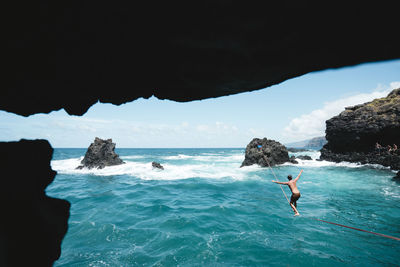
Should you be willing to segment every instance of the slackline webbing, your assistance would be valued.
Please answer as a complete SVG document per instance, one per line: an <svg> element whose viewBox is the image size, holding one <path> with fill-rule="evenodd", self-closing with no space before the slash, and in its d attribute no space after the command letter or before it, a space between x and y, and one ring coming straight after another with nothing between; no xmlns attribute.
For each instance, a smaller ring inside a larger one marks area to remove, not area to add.
<svg viewBox="0 0 400 267"><path fill-rule="evenodd" d="M340 224L327 221L314 218L309 218L311 219L326 223L335 225L351 229L355 230L372 234L380 236L391 239L395 240L400 241L400 238L383 234L374 232L361 229L353 227Z"/></svg>
<svg viewBox="0 0 400 267"><path fill-rule="evenodd" d="M268 165L276 180L277 181L279 181L277 177L273 171L273 170L270 165L269 162L265 156L264 154L263 156ZM286 194L283 189L281 184L279 184L281 189L289 204L290 204L290 202Z"/></svg>
<svg viewBox="0 0 400 267"><path fill-rule="evenodd" d="M400 241L400 238L392 236L374 232L361 229L353 227L340 224L323 220L322 220L315 218L308 218L314 220L330 224L338 226L355 230L372 234L383 237L395 240ZM269 167L277 182L278 181L279 181L269 163L269 162L265 156L264 154L263 156ZM279 184L283 193L285 196L289 204L290 204L290 202L288 198L281 185L282 184Z"/></svg>

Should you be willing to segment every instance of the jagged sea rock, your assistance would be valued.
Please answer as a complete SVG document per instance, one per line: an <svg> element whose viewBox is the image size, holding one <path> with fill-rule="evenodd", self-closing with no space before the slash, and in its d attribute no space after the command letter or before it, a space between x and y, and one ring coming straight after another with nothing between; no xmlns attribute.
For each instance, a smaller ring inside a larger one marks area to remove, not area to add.
<svg viewBox="0 0 400 267"><path fill-rule="evenodd" d="M272 166L279 164L282 164L286 162L291 162L288 155L288 151L285 146L278 142L273 140L269 140L266 138L261 139L255 138L247 145L245 153L245 158L241 166L241 167L245 166L249 166L255 164L257 164L263 167ZM267 158L269 165L268 164L266 160ZM261 148L257 147L261 145Z"/></svg>
<svg viewBox="0 0 400 267"><path fill-rule="evenodd" d="M291 156L289 159L289 163L290 162L294 164L298 164L298 161L296 161L296 157L295 156Z"/></svg>
<svg viewBox="0 0 400 267"><path fill-rule="evenodd" d="M312 158L310 156L306 155L300 155L296 157L297 159L306 160L312 160Z"/></svg>
<svg viewBox="0 0 400 267"><path fill-rule="evenodd" d="M116 143L112 143L112 139L104 140L96 137L93 143L91 143L86 153L84 158L81 162L82 165L78 166L77 169L81 169L85 167L90 169L95 168L101 169L107 166L119 165L124 163L114 151Z"/></svg>
<svg viewBox="0 0 400 267"><path fill-rule="evenodd" d="M390 152L386 149L386 145L400 144L400 88L394 90L386 97L378 99L362 104L351 107L347 107L343 112L327 121L326 122L326 138L328 142L321 150L321 159L336 162L344 161L375 164L392 167L391 169L400 170L400 151ZM380 150L375 149L375 145L378 141L384 148Z"/></svg>
<svg viewBox="0 0 400 267"><path fill-rule="evenodd" d="M159 169L164 170L164 168L160 163L156 162L152 162L152 167L155 168Z"/></svg>

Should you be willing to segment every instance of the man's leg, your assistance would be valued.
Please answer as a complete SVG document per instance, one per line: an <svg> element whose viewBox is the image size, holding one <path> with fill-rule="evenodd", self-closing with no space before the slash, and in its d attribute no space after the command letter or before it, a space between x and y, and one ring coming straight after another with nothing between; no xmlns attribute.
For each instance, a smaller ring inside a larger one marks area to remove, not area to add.
<svg viewBox="0 0 400 267"><path fill-rule="evenodd" d="M290 204L292 208L295 213L295 216L300 215L298 211L295 206L291 203Z"/></svg>
<svg viewBox="0 0 400 267"><path fill-rule="evenodd" d="M296 201L293 201L293 203L291 198L290 205L295 213L295 216L300 215L296 207L297 206L296 203L297 205Z"/></svg>

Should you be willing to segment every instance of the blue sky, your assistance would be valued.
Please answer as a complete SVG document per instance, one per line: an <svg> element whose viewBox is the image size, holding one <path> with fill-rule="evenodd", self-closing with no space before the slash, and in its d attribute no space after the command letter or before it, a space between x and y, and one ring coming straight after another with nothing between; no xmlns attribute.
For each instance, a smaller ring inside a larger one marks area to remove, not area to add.
<svg viewBox="0 0 400 267"><path fill-rule="evenodd" d="M22 139L36 139L41 138L49 140L53 147L88 147L95 137L111 138L120 147L244 147L255 137L265 137L285 143L298 141L324 135L326 120L338 114L347 106L363 103L372 99L385 96L393 89L400 87L400 60L364 64L356 66L310 73L258 91L205 100L181 103L153 98L147 100L141 99L119 106L97 103L82 117L70 116L63 110L46 114L37 114L27 118L10 113L0 111L0 141L12 141Z"/></svg>

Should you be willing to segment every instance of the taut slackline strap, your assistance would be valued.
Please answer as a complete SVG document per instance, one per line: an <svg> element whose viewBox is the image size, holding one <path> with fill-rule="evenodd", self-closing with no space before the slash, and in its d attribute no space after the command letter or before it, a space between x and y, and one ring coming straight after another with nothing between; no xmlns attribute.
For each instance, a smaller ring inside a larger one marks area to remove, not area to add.
<svg viewBox="0 0 400 267"><path fill-rule="evenodd" d="M279 181L272 168L271 167L269 162L265 156L264 154L263 156L269 167L277 182L278 181ZM282 185L280 184L279 184L281 189L287 200L290 205L290 202L286 194L283 189Z"/></svg>
<svg viewBox="0 0 400 267"><path fill-rule="evenodd" d="M314 218L309 218L311 219L326 223L336 225L338 226L347 228L355 230L372 234L387 238L395 240L400 241L400 238L392 236L379 233L374 232L361 229L353 227L340 224L327 221Z"/></svg>
<svg viewBox="0 0 400 267"><path fill-rule="evenodd" d="M342 227L350 229L368 233L394 240L400 241L400 238L392 236L374 232L361 229L353 227L340 224L323 220L322 220L315 218L308 218L310 219L326 223ZM279 181L272 168L268 160L265 156L266 155L262 155L269 167L277 182L278 181ZM279 184L283 193L285 196L289 204L290 204L290 202L286 194L283 189L281 184Z"/></svg>

